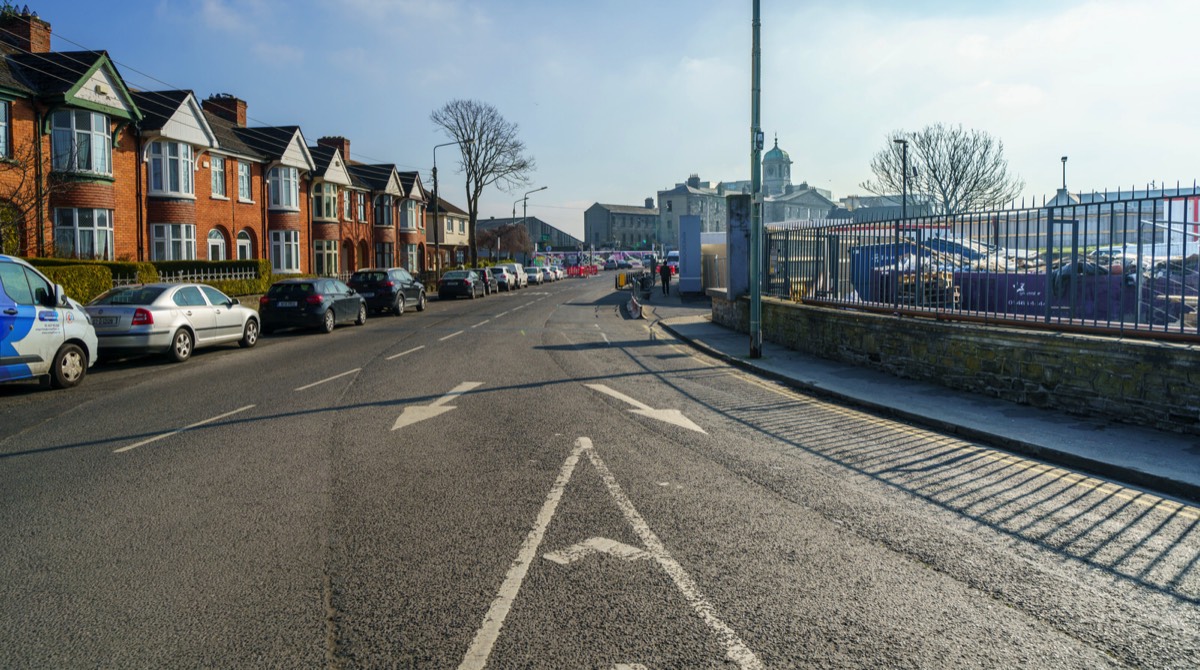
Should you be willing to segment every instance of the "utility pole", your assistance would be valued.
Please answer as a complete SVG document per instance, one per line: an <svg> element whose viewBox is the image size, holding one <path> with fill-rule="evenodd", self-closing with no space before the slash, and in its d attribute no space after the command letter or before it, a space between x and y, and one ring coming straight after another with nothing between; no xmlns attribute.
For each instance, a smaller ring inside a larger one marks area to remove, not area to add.
<svg viewBox="0 0 1200 670"><path fill-rule="evenodd" d="M433 149L433 163L432 174L434 198L434 217L435 267L435 275L440 279L441 261L440 251L441 229L441 224L437 215L441 210L438 192L438 173L436 163L436 152L439 147L464 144L469 144L473 142L473 138L467 138L460 142L456 141L435 145Z"/></svg>
<svg viewBox="0 0 1200 670"><path fill-rule="evenodd" d="M762 211L761 154L763 146L763 135L760 123L761 62L760 27L760 0L753 0L752 36L751 149L751 179L750 282L750 358L755 359L761 358L763 341L761 311L762 307Z"/></svg>

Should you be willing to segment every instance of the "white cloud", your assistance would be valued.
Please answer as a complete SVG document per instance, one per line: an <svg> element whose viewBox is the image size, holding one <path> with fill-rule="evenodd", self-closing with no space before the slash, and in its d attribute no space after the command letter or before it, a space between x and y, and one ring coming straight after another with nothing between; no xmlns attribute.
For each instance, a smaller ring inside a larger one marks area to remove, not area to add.
<svg viewBox="0 0 1200 670"><path fill-rule="evenodd" d="M268 65L280 68L291 68L303 64L305 54L300 48L284 44L259 43L254 45L253 51L260 61Z"/></svg>

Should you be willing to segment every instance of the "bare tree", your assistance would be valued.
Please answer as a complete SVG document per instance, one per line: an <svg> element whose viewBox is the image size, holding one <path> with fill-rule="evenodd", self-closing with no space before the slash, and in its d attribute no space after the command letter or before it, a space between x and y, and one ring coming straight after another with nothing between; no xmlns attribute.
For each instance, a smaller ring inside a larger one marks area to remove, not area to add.
<svg viewBox="0 0 1200 670"><path fill-rule="evenodd" d="M1024 187L1024 181L1014 174L1010 174L1002 142L983 131L939 124L929 125L917 132L894 131L888 138L887 146L872 158L871 168L876 180L861 183L861 187L877 195L901 193L904 186L903 163L903 147L897 140L908 141L909 188L910 202L928 202L938 213L951 214L1001 207L1015 199Z"/></svg>
<svg viewBox="0 0 1200 670"><path fill-rule="evenodd" d="M472 267L478 263L477 233L476 228L479 200L487 186L494 184L506 191L529 184L529 176L535 168L534 158L525 155L526 147L518 136L518 126L505 120L493 106L479 101L454 99L430 114L435 125L443 129L450 138L459 143L461 154L460 170L466 174L466 192L469 221L468 233Z"/></svg>
<svg viewBox="0 0 1200 670"><path fill-rule="evenodd" d="M0 253L33 255L36 250L37 229L45 212L49 211L49 203L52 196L69 191L74 187L75 182L64 175L51 171L46 163L38 170L38 153L32 141L14 146L11 156L0 162ZM49 248L53 243L45 240L44 245Z"/></svg>
<svg viewBox="0 0 1200 670"><path fill-rule="evenodd" d="M478 231L477 241L480 248L497 249L500 254L506 252L511 259L516 252L529 253L534 248L527 229L519 223L516 222Z"/></svg>

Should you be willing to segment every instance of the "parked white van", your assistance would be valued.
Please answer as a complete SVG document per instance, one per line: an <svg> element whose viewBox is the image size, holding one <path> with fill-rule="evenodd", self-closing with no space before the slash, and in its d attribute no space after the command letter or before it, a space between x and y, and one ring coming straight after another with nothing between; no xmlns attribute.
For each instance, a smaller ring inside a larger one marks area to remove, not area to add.
<svg viewBox="0 0 1200 670"><path fill-rule="evenodd" d="M96 334L89 317L80 304L67 297L62 286L54 284L32 266L18 258L0 254L0 382L47 377L54 388L73 387L83 380L87 370L95 361L98 344Z"/></svg>

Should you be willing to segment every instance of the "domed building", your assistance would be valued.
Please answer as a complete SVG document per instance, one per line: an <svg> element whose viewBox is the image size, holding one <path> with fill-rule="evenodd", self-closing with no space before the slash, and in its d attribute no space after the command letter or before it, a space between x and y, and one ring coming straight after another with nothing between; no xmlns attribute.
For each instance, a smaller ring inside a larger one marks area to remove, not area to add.
<svg viewBox="0 0 1200 670"><path fill-rule="evenodd" d="M778 136L776 136L774 147L766 152L762 159L763 181L763 194L768 197L783 194L787 186L791 184L791 176L790 172L792 161L788 153L778 146Z"/></svg>

